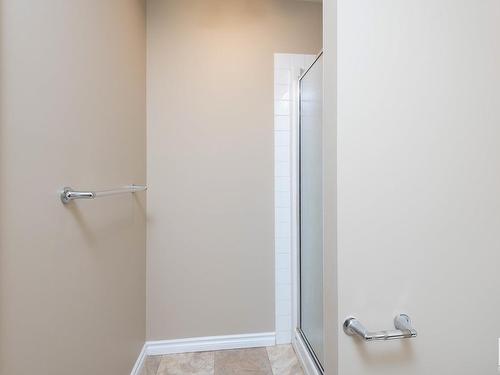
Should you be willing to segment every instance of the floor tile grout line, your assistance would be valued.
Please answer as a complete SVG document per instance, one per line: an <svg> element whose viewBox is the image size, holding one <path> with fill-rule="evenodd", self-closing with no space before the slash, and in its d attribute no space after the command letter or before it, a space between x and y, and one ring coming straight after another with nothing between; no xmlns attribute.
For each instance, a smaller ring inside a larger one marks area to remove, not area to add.
<svg viewBox="0 0 500 375"><path fill-rule="evenodd" d="M237 351L248 354L253 351L254 353L264 351L265 355L262 358L262 364L269 369L268 375L276 375L281 374L283 369L277 364L281 358L283 361L283 355L293 356L292 362L295 362L302 375L304 374L304 370L292 345L276 345L269 347L268 346L264 347L221 350L211 351L207 351L204 353L210 353L212 358L205 370L207 370L213 375L217 375L216 360L217 354L226 353L229 351ZM145 373L141 373L141 375L169 375L168 367L163 370L168 371L168 372L160 371L162 368L162 363L168 358L176 357L180 358L184 355L190 357L202 352L194 352L192 353L178 353L165 355L147 356L150 359L156 357L158 357L152 370L153 374L149 372ZM273 348L277 351L273 359L271 352ZM193 375L199 374L195 369L195 372L189 373ZM280 354L280 349L277 348L281 347L283 351ZM177 363L181 364L182 360ZM145 367L143 370L147 371Z"/></svg>
<svg viewBox="0 0 500 375"><path fill-rule="evenodd" d="M158 361L158 365L155 372L155 375L159 375L159 371L161 366L161 363L163 359L163 356L159 356Z"/></svg>
<svg viewBox="0 0 500 375"><path fill-rule="evenodd" d="M266 353L266 355L268 359L270 366L272 374L272 375L276 375L273 364L272 365L271 358L269 356L269 352L268 347L265 347Z"/></svg>

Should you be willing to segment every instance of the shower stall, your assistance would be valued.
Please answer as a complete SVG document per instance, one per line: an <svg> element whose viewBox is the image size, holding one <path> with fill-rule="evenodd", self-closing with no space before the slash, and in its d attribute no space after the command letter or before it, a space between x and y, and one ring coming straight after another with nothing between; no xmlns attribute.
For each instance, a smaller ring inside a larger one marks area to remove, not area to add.
<svg viewBox="0 0 500 375"><path fill-rule="evenodd" d="M323 167L322 156L322 98L323 62L321 52L313 63L299 78L298 170L298 299L297 331L319 372L323 373L324 355L323 302L323 204L322 171Z"/></svg>

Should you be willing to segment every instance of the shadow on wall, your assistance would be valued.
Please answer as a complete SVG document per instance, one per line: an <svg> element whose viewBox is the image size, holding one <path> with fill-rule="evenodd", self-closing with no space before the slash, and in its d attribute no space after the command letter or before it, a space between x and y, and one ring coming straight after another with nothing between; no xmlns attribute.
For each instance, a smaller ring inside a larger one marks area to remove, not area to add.
<svg viewBox="0 0 500 375"><path fill-rule="evenodd" d="M81 237L89 247L91 249L100 242L106 241L129 228L133 225L136 217L140 217L146 220L145 193L135 193L128 195L111 197L107 197L103 200L86 202L71 202L62 207L69 214L79 230ZM98 224L95 212L95 205L105 205L110 204L110 209L105 210L105 214L100 213Z"/></svg>
<svg viewBox="0 0 500 375"><path fill-rule="evenodd" d="M412 343L408 340L398 340L392 341L390 346L367 345L367 343L361 340L354 339L356 348L361 359L366 364L372 366L384 366L398 364L407 364L413 362L414 358L414 352Z"/></svg>

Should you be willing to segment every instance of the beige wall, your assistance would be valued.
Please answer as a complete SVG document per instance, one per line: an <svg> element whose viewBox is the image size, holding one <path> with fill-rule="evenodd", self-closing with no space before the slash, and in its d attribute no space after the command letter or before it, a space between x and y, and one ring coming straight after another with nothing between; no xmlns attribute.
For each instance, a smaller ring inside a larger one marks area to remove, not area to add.
<svg viewBox="0 0 500 375"><path fill-rule="evenodd" d="M57 190L67 184L77 188L99 188L145 182L145 11L143 2L134 0L48 0L42 1L0 0L1 81L0 136L0 375L48 374L53 375L128 374L137 358L145 337L145 199L144 193L90 201L80 201L64 207L59 200Z"/></svg>
<svg viewBox="0 0 500 375"><path fill-rule="evenodd" d="M500 301L497 294L500 289L500 173L500 42L500 2L496 0L473 1L429 0L414 2L383 0L338 0L338 69L338 245L339 319L354 314L371 329L389 329L395 313L406 312L412 317L419 336L410 342L393 341L372 345L357 342L343 333L339 324L339 375L497 374Z"/></svg>
<svg viewBox="0 0 500 375"><path fill-rule="evenodd" d="M274 331L273 95L273 52L316 53L321 49L321 4L296 1L246 0L224 1L220 0L149 0L148 5L148 181L150 188L148 195L148 340Z"/></svg>

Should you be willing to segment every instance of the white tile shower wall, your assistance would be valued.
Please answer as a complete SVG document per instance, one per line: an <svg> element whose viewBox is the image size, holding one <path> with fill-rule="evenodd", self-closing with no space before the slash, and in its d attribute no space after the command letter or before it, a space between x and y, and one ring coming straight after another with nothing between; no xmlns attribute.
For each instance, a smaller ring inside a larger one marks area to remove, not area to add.
<svg viewBox="0 0 500 375"><path fill-rule="evenodd" d="M276 325L276 338L277 344L291 343L293 329L292 324L292 259L291 242L292 209L291 194L291 130L297 116L296 112L298 107L297 96L298 78L302 69L306 69L314 61L315 55L289 54L274 54L274 99L275 103L274 116L275 162L275 255Z"/></svg>

